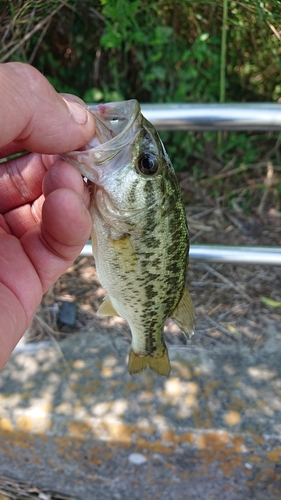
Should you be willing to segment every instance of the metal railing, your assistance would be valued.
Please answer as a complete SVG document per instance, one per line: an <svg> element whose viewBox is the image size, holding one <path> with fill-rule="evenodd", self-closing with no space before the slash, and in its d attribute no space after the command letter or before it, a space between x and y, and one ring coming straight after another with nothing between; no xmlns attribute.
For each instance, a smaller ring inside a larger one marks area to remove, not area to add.
<svg viewBox="0 0 281 500"><path fill-rule="evenodd" d="M281 248L235 246L231 247L216 245L192 245L189 254L190 260L194 260L208 262L246 264L280 265L281 265ZM91 242L88 242L84 247L80 255L83 256L88 256L92 255L92 249Z"/></svg>
<svg viewBox="0 0 281 500"><path fill-rule="evenodd" d="M142 104L141 108L144 116L159 130L181 131L195 131L218 130L227 131L234 130L238 131L251 130L262 131L281 130L281 104L262 103L238 104ZM209 262L273 265L281 265L281 247L252 247L208 245L192 245L190 249L190 259ZM81 255L87 256L92 254L90 242L82 250Z"/></svg>
<svg viewBox="0 0 281 500"><path fill-rule="evenodd" d="M234 130L238 131L249 130L269 131L270 130L281 130L281 104L261 103L235 104L143 104L141 107L143 114L158 130L194 130L201 131L212 130L217 131L222 130L227 131Z"/></svg>

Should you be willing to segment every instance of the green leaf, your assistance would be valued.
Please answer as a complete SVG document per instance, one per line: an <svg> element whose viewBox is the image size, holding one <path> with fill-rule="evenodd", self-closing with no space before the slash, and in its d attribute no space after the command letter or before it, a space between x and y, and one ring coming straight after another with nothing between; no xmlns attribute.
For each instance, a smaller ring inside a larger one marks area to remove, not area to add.
<svg viewBox="0 0 281 500"><path fill-rule="evenodd" d="M97 102L101 101L104 97L104 93L99 89L94 87L87 90L86 91L83 96L83 100L86 102L90 103L91 102Z"/></svg>
<svg viewBox="0 0 281 500"><path fill-rule="evenodd" d="M240 336L240 334L235 327L234 328L231 324L227 324L227 330L234 335L238 336L239 338Z"/></svg>
<svg viewBox="0 0 281 500"><path fill-rule="evenodd" d="M281 302L277 301L274 300L267 297L262 296L261 298L261 302L270 307L274 308L281 307Z"/></svg>

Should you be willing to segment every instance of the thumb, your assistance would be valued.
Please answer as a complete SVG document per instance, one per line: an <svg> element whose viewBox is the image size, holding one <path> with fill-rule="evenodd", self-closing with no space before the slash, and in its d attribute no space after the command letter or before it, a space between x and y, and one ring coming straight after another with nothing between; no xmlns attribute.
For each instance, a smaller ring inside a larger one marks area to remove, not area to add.
<svg viewBox="0 0 281 500"><path fill-rule="evenodd" d="M0 147L14 141L23 149L27 149L34 152L50 154L62 153L79 148L88 143L95 133L95 123L93 115L88 111L83 101L77 97L68 95L62 96L58 94L44 76L32 66L21 63L5 63L0 65L0 100L1 104L0 125L1 134L0 141Z"/></svg>

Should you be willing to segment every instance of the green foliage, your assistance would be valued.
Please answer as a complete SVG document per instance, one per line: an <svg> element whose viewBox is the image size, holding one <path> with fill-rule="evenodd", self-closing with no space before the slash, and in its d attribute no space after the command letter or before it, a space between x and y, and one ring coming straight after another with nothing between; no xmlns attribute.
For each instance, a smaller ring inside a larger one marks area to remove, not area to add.
<svg viewBox="0 0 281 500"><path fill-rule="evenodd" d="M223 2L216 0L132 0L68 0L48 0L44 1L0 0L0 61L19 60L34 64L49 78L59 91L74 91L82 97L92 89L99 89L101 94L94 91L93 96L103 98L114 92L125 98L134 97L145 102L218 102L220 93L220 79ZM281 90L279 78L281 66L280 24L281 18L281 1L263 2L259 0L228 1L228 15L226 21L226 79L225 88L227 101L271 101L279 98Z"/></svg>
<svg viewBox="0 0 281 500"><path fill-rule="evenodd" d="M203 159L205 152L206 145L213 144L213 154L215 151L216 133L212 132L204 132L204 133L180 131L174 132L166 132L161 131L160 135L167 149L168 154L173 160L174 169L178 171L189 168L190 163L190 159ZM197 167L193 165L194 178L199 178L201 174L201 170Z"/></svg>
<svg viewBox="0 0 281 500"><path fill-rule="evenodd" d="M140 0L129 2L126 0L118 0L114 1L110 0L101 0L102 12L105 19L105 28L104 33L101 38L101 45L107 50L116 49L120 51L128 52L134 44L143 42L143 34L138 25L135 15L139 9L141 4Z"/></svg>
<svg viewBox="0 0 281 500"><path fill-rule="evenodd" d="M223 7L227 0L120 0L0 0L0 62L15 60L32 63L45 75L58 91L75 93L88 102L110 101L135 98L142 102L218 102L223 95L228 102L275 101L281 98L280 72L281 68L281 1L242 0L243 2L228 0L223 23ZM221 134L219 142L214 132L199 133L162 133L163 140L177 170L190 168L198 182L204 174L204 161L207 157L228 162L234 156L242 163L256 162L261 150L260 136L243 133ZM272 144L272 136L263 134L263 142ZM222 49L225 49L226 65L222 68Z"/></svg>
<svg viewBox="0 0 281 500"><path fill-rule="evenodd" d="M122 95L134 97L142 101L160 102L214 101L218 99L218 85L216 74L219 69L219 38L200 31L194 33L192 39L187 44L188 28L188 22L184 21L183 26L179 24L181 18L188 21L188 12L190 5L183 3L141 2L137 0L131 3L126 0L103 0L102 5L102 13L105 18L104 30L100 41L102 49L110 53L109 64L115 87L119 89ZM172 16L176 17L178 29L172 26Z"/></svg>

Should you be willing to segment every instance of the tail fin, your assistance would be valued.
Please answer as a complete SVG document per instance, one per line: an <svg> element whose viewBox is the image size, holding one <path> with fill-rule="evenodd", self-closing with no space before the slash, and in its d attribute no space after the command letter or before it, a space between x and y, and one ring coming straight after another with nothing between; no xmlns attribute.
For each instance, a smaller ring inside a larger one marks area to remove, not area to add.
<svg viewBox="0 0 281 500"><path fill-rule="evenodd" d="M170 367L170 363L167 349L165 346L163 353L161 357L149 356L143 356L137 355L131 348L129 355L129 363L128 367L130 375L136 374L144 370L148 366L159 375L164 376L169 376L171 368Z"/></svg>

